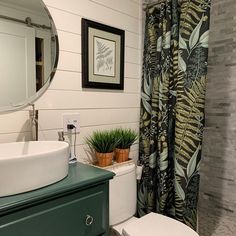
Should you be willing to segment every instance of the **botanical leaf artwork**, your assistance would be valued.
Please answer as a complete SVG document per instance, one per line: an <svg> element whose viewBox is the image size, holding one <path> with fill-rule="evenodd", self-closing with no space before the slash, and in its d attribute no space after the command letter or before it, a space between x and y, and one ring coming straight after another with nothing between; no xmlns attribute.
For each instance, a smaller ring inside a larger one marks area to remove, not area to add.
<svg viewBox="0 0 236 236"><path fill-rule="evenodd" d="M115 42L108 40L96 37L94 37L94 74L98 75L111 76L115 76Z"/></svg>
<svg viewBox="0 0 236 236"><path fill-rule="evenodd" d="M210 0L166 0L165 4L158 4L146 11L146 22L141 100L140 139L140 147L139 162L144 166L142 177L138 187L138 215L142 216L152 211L166 215L182 222L195 229L197 221L197 209L199 182L199 166L201 158L202 140L204 121L204 109L207 67Z"/></svg>

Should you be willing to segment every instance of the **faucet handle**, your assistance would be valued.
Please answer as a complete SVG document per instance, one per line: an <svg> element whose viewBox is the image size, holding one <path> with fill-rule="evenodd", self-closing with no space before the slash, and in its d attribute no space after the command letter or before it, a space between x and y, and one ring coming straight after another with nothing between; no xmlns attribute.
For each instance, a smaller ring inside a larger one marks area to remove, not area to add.
<svg viewBox="0 0 236 236"><path fill-rule="evenodd" d="M58 131L58 141L65 141L64 134L64 132L62 131Z"/></svg>

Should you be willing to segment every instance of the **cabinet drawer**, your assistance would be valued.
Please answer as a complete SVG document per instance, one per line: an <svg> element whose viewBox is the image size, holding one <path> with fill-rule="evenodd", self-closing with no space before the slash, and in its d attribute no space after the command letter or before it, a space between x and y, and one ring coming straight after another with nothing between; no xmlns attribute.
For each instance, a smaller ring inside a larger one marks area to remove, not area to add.
<svg viewBox="0 0 236 236"><path fill-rule="evenodd" d="M103 184L98 186L62 197L54 200L13 213L5 217L0 218L0 235L3 236L95 236L104 234L107 230L108 214L108 184Z"/></svg>

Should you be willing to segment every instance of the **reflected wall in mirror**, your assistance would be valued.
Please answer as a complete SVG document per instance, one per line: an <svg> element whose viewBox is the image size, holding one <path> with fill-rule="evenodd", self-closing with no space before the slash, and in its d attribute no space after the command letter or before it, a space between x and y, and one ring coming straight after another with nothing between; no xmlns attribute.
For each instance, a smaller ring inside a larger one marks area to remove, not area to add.
<svg viewBox="0 0 236 236"><path fill-rule="evenodd" d="M51 17L42 0L0 0L0 69L1 73L0 78L0 111L9 111L21 108L37 99L46 89L49 85L55 72L58 60L58 53L59 51L58 40L55 26Z"/></svg>

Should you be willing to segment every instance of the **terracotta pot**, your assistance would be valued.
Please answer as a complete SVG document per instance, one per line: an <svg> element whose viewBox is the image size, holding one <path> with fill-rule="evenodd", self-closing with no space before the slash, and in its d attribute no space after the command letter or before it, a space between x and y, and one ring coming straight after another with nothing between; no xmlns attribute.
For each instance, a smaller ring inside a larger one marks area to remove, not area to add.
<svg viewBox="0 0 236 236"><path fill-rule="evenodd" d="M100 153L96 152L96 157L98 161L98 166L103 167L104 167L108 166L112 164L113 154L114 154L113 152L109 153Z"/></svg>
<svg viewBox="0 0 236 236"><path fill-rule="evenodd" d="M115 158L116 162L119 162L117 163L128 161L130 149L129 148L125 149L120 149L116 148L115 151Z"/></svg>

